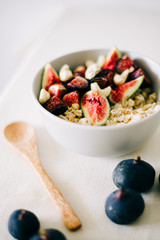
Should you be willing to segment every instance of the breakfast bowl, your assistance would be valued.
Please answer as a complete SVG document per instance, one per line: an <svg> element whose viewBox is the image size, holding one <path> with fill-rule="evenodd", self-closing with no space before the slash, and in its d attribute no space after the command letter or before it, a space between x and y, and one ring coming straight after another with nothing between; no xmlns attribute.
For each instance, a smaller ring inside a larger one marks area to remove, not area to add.
<svg viewBox="0 0 160 240"><path fill-rule="evenodd" d="M158 127L160 120L160 109L158 106L157 110L150 115L142 119L128 123L109 126L94 126L79 124L65 120L51 113L43 107L43 105L39 103L39 95L41 88L41 79L43 70L43 66L34 78L32 88L32 94L36 108L38 109L45 127L56 142L70 151L83 155L97 157L120 156L131 152L141 147L153 134ZM58 72L62 65L67 64L72 68L79 65L83 64L86 60L91 59L95 62L99 55L107 55L109 51L105 49L92 49L90 50L86 50L74 52L61 56L49 62L54 68ZM126 54L139 66L145 70L152 81L152 86L153 90L157 95L157 101L159 101L160 96L159 92L160 88L160 65L154 61L144 56L128 51L121 51Z"/></svg>

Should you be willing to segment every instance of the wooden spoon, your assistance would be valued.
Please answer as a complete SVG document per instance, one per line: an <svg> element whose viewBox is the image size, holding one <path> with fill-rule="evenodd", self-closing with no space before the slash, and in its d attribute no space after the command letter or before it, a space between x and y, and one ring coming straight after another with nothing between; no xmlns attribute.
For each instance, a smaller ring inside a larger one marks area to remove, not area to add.
<svg viewBox="0 0 160 240"><path fill-rule="evenodd" d="M66 201L61 193L55 185L54 183L44 170L40 162L37 151L37 141L35 132L33 128L28 124L24 122L15 122L5 127L4 132L4 134L6 138L9 142L11 144L21 153L22 153L24 157L31 161L33 165L38 172L45 185L49 192L53 201L59 208L63 219L66 226L71 230L76 230L80 228L81 227L81 223L79 219L71 207Z"/></svg>

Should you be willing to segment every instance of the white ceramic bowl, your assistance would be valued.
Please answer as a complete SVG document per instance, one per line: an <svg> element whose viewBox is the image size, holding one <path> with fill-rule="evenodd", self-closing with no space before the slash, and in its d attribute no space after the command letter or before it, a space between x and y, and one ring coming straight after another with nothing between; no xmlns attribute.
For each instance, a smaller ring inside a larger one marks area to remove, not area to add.
<svg viewBox="0 0 160 240"><path fill-rule="evenodd" d="M137 149L141 146L148 140L158 127L160 120L160 110L148 117L133 123L128 124L120 126L87 126L74 123L64 120L52 114L42 107L38 100L38 94L39 96L42 68L36 75L33 81L32 89L34 101L40 113L43 120L45 126L48 131L55 140L57 142L69 150L80 154L98 157L109 156L119 156L130 152ZM52 66L58 71L63 64L68 64L72 67L83 63L89 59L96 60L100 54L107 55L108 50L104 49L96 49L92 50L87 50L83 51L75 52L62 56L51 61ZM148 58L131 52L125 52L137 63L143 68L144 68L154 83L154 90L157 92L159 100L160 78L160 65Z"/></svg>

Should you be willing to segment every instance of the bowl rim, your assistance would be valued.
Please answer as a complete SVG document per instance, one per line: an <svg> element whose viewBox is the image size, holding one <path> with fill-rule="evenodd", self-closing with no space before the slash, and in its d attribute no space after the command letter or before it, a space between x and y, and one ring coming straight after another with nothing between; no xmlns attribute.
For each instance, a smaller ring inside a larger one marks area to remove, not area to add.
<svg viewBox="0 0 160 240"><path fill-rule="evenodd" d="M46 115L52 119L54 119L58 121L71 127L74 127L82 129L95 130L100 130L100 129L104 131L104 129L110 131L114 129L120 129L127 128L142 124L150 119L151 119L160 114L160 108L155 112L148 116L142 119L132 122L126 123L122 123L115 125L106 125L100 126L88 125L84 125L69 121L68 121L57 116L51 113L42 106L39 102L35 94L34 88L35 82L38 76L42 71L44 67L43 65L37 72L34 77L32 81L32 97L34 100L34 101L40 110L41 111ZM93 48L89 49L84 49L70 52L63 54L60 55L49 61L48 62L52 64L52 62L69 55L76 54L84 52L93 51L108 51L111 49L99 48ZM121 49L119 49L119 51L127 54L136 55L148 60L152 62L160 67L160 63L159 63L153 59L144 55L139 54L135 52Z"/></svg>

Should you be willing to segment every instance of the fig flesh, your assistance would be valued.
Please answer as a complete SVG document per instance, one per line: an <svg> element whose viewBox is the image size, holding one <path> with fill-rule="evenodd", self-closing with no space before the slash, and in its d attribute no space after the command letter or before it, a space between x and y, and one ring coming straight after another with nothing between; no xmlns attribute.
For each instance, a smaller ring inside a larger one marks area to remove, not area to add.
<svg viewBox="0 0 160 240"><path fill-rule="evenodd" d="M44 68L43 71L41 79L41 88L45 88L43 89L48 90L48 88L52 85L56 83L60 83L60 79L58 75L51 65L52 64L47 63Z"/></svg>
<svg viewBox="0 0 160 240"><path fill-rule="evenodd" d="M88 91L82 98L81 103L81 108L85 117L89 120L90 120L91 124L94 125L99 126L104 124L107 120L109 116L110 110L110 106L107 99L101 94L97 91L96 91L90 90L92 91Z"/></svg>
<svg viewBox="0 0 160 240"><path fill-rule="evenodd" d="M122 189L114 191L112 194L110 194L106 201L105 206L105 210L106 214L114 223L121 224L129 224L135 220L143 213L145 205L142 197L141 194L131 189Z"/></svg>
<svg viewBox="0 0 160 240"><path fill-rule="evenodd" d="M148 163L140 159L140 157L135 158L137 159L129 159L121 161L114 170L113 175L113 180L116 186L119 188L123 187L124 188L129 188L139 192L143 192L147 191L153 186L155 178L155 171L153 167Z"/></svg>
<svg viewBox="0 0 160 240"><path fill-rule="evenodd" d="M128 99L129 98L138 90L142 83L144 79L144 76L140 76L140 77L136 79L129 82L123 84L114 89L114 90L112 89L110 94L109 97L110 102L114 104L117 103L121 103L123 101Z"/></svg>
<svg viewBox="0 0 160 240"><path fill-rule="evenodd" d="M116 64L118 60L121 56L121 54L117 48L115 47L113 48L112 48L107 57L107 59L104 64L102 68L103 69L105 69L114 70L116 66Z"/></svg>

